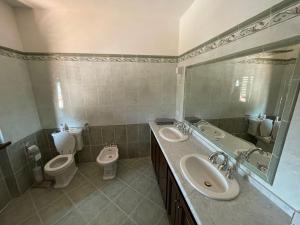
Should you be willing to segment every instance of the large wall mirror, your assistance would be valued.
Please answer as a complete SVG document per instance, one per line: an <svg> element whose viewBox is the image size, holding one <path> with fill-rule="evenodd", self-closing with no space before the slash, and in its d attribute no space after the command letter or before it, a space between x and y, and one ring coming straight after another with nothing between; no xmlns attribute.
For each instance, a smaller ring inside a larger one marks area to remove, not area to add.
<svg viewBox="0 0 300 225"><path fill-rule="evenodd" d="M186 69L185 85L184 108L184 119L191 124L196 131L222 149L233 157L236 157L240 152L255 149L263 149L258 151L254 151L244 163L249 168L269 183L273 182L274 177L291 119L299 91L299 76L300 72L295 72L297 60L299 54L300 44L294 44L294 45L271 49L263 52L230 59L200 64L191 66Z"/></svg>

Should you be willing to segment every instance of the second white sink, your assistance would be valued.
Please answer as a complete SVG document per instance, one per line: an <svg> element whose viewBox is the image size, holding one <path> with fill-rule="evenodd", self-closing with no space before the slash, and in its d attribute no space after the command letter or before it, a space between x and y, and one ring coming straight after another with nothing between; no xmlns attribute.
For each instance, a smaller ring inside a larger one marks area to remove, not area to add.
<svg viewBox="0 0 300 225"><path fill-rule="evenodd" d="M159 130L159 135L164 139L170 142L179 142L184 141L188 139L188 135L185 135L179 131L176 127L164 127Z"/></svg>
<svg viewBox="0 0 300 225"><path fill-rule="evenodd" d="M238 196L239 192L239 184L234 178L232 179L225 177L224 172L219 171L208 159L208 157L203 155L197 154L192 154L185 156L181 159L180 164L181 169L185 177L192 186L202 194L208 197L213 199L224 200L230 200Z"/></svg>
<svg viewBox="0 0 300 225"><path fill-rule="evenodd" d="M198 127L202 132L209 136L213 138L223 139L225 137L225 133L221 130L216 127L209 124L200 124Z"/></svg>

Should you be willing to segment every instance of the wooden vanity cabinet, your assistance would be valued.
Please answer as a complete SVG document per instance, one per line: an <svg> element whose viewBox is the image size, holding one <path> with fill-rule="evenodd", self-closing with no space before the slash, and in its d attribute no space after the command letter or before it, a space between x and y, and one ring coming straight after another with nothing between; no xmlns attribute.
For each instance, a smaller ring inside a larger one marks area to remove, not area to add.
<svg viewBox="0 0 300 225"><path fill-rule="evenodd" d="M153 166L162 196L165 207L166 207L166 203L167 199L166 200L167 192L167 181L168 165L166 160L165 159L163 154L160 149L159 145L154 135L151 132L151 158Z"/></svg>
<svg viewBox="0 0 300 225"><path fill-rule="evenodd" d="M168 216L170 225L197 225L183 196L172 173L156 139L153 133L151 131L151 158L159 186Z"/></svg>

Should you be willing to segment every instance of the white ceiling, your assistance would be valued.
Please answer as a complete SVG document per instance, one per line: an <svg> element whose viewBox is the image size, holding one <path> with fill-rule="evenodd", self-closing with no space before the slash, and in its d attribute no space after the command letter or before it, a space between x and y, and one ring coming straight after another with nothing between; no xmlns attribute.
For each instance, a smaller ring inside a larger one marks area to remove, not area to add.
<svg viewBox="0 0 300 225"><path fill-rule="evenodd" d="M95 10L99 9L104 10L108 10L116 12L133 12L137 12L146 15L152 16L166 14L164 15L179 17L185 12L194 1L195 0L3 0L13 7L22 7L38 9L63 9L86 10L90 9Z"/></svg>

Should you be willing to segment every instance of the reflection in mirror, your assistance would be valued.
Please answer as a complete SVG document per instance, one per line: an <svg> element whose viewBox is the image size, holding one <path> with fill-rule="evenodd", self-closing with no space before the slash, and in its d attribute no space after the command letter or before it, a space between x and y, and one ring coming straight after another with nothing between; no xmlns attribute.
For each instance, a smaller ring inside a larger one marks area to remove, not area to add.
<svg viewBox="0 0 300 225"><path fill-rule="evenodd" d="M184 115L185 120L192 124L198 132L231 155L236 157L242 152L248 152L245 164L251 169L268 181L272 182L281 152L299 89L299 78L297 79L294 71L297 60L300 44L271 50L265 52L228 60L198 65L187 68L185 82Z"/></svg>

